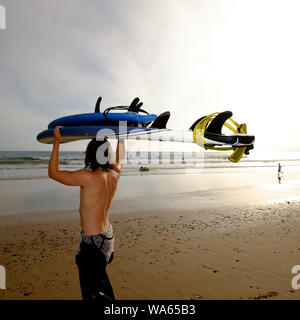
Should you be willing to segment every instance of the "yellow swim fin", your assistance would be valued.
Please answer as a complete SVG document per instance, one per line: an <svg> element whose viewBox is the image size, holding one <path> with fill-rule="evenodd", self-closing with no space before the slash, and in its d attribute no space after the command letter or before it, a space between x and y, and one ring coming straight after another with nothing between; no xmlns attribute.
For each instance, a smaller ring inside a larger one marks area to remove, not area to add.
<svg viewBox="0 0 300 320"><path fill-rule="evenodd" d="M246 147L240 147L234 146L239 144L239 134L243 135L247 135L247 125L244 123L240 125L230 117L226 123L225 121L223 125L233 132L233 133L237 135L237 142L230 147L222 146L217 146L206 144L205 139L205 132L209 123L213 121L219 113L214 113L212 114L201 118L196 122L193 125L190 129L193 130L193 138L196 143L202 147L206 149L221 151L226 151L233 150L233 153L227 158L231 161L235 163L239 162L249 147L245 146ZM222 132L219 127L214 130ZM226 112L228 117L229 112ZM224 122L224 117L223 120Z"/></svg>
<svg viewBox="0 0 300 320"><path fill-rule="evenodd" d="M248 147L243 147L239 148L236 148L234 152L228 157L229 160L235 163L239 162L244 154L247 148Z"/></svg>

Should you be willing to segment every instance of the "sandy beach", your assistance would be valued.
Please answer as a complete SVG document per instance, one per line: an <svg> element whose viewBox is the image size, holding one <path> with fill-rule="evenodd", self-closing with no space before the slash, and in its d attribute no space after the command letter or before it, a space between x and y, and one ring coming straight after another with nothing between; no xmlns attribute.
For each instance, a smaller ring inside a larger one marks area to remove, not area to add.
<svg viewBox="0 0 300 320"><path fill-rule="evenodd" d="M298 154L291 161L291 155L276 155L269 158L246 159L233 166L226 159L220 160L218 153L216 158L207 159L205 170L197 174L184 174L182 170L153 168L149 172L141 173L135 168L125 169L109 212L115 235L115 258L107 269L117 299L300 299L300 290L293 289L291 282L295 275L291 273L293 266L300 265L300 159ZM79 203L79 188L63 186L47 178L47 154L32 154L38 163L23 163L15 165L10 158L0 168L0 264L6 268L6 290L0 289L0 299L81 299L81 294L75 257L80 242ZM281 185L277 180L277 163L279 158L284 166L284 176ZM76 153L61 154L65 162L71 161L66 169L74 170L73 163ZM79 156L75 165L82 164ZM24 155L18 155L22 163Z"/></svg>
<svg viewBox="0 0 300 320"><path fill-rule="evenodd" d="M300 299L300 291L294 290L291 285L292 275L291 270L294 265L300 264L300 203L287 201L283 203L259 205L228 206L211 209L186 211L172 209L167 211L158 210L141 213L114 214L111 218L116 238L115 259L107 268L117 299ZM74 257L80 240L80 227L78 218L63 218L58 221L34 223L21 223L17 220L0 228L1 264L5 266L7 274L7 290L0 290L0 299L81 299L77 270ZM61 216L68 216L69 212L60 212ZM49 216L45 214L44 219Z"/></svg>

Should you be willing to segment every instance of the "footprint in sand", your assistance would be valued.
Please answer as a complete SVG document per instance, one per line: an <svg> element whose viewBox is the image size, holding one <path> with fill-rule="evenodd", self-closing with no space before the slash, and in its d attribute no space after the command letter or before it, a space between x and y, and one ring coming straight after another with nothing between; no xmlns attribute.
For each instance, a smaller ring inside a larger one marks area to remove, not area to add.
<svg viewBox="0 0 300 320"><path fill-rule="evenodd" d="M266 299L276 296L280 295L279 294L278 292L271 291L269 292L268 292L264 295L259 294L258 296L254 297L249 297L249 299L259 300L262 299Z"/></svg>

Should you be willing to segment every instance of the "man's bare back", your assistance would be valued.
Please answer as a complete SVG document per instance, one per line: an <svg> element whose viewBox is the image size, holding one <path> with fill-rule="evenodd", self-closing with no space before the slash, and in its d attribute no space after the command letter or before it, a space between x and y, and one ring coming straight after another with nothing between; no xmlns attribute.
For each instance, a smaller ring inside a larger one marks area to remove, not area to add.
<svg viewBox="0 0 300 320"><path fill-rule="evenodd" d="M80 186L80 214L82 231L83 231L85 235L90 235L102 233L109 227L108 212L112 199L116 190L122 167L122 161L124 158L125 153L124 140L118 140L116 155L116 160L109 170L104 170L101 166L94 171L83 169L75 171L65 171L59 170L59 145L61 140L60 131L59 132L60 127L56 127L54 130L54 140L53 149L49 164L49 177L63 184L71 186Z"/></svg>
<svg viewBox="0 0 300 320"><path fill-rule="evenodd" d="M81 221L81 226L84 233L86 235L96 234L105 232L109 226L108 211L113 197L116 190L118 181L121 174L113 169L106 172L101 167L94 172L89 172L90 178L88 183L80 187L80 209L79 209Z"/></svg>

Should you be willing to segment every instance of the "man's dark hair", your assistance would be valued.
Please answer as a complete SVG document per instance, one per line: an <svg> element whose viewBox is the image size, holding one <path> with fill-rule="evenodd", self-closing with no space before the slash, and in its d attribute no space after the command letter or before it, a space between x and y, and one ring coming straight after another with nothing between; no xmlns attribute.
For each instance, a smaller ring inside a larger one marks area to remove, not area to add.
<svg viewBox="0 0 300 320"><path fill-rule="evenodd" d="M108 150L110 145L109 141L106 139L99 141L97 141L94 137L89 143L85 152L86 156L85 157L85 169L89 170L90 171L96 171L100 166L103 170L108 171L108 170L113 168L113 166L109 161L109 150ZM97 152L98 148L105 144L106 142L105 149L101 150L103 152L102 155L108 160L106 161L102 161L106 159L97 159Z"/></svg>

